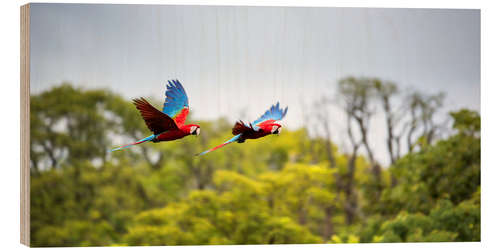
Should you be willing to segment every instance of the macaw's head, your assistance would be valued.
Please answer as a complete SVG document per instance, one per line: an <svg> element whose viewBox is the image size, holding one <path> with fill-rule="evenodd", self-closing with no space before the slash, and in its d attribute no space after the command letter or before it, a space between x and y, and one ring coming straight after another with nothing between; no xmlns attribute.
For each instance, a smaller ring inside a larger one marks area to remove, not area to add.
<svg viewBox="0 0 500 250"><path fill-rule="evenodd" d="M200 133L200 126L195 124L188 124L183 127L183 129L185 132L190 134L191 135L199 135Z"/></svg>
<svg viewBox="0 0 500 250"><path fill-rule="evenodd" d="M261 127L262 129L271 134L275 134L279 135L281 132L282 126L280 124L274 123L269 123L271 124L267 124Z"/></svg>

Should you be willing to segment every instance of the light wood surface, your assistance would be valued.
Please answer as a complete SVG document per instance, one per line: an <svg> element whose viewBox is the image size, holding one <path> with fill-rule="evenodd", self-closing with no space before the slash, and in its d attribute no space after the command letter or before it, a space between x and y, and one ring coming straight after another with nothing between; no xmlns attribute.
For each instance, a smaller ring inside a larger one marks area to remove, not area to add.
<svg viewBox="0 0 500 250"><path fill-rule="evenodd" d="M21 194L20 201L21 199L20 234L20 239L21 243L30 246L30 171L29 167L30 159L30 145L29 141L30 133L30 86L30 15L30 4L21 6L20 25L20 43L21 41L20 52L21 57L20 74L21 83L20 92L20 99L21 105L20 109L21 119L21 148L20 150L21 154L20 158L21 166Z"/></svg>

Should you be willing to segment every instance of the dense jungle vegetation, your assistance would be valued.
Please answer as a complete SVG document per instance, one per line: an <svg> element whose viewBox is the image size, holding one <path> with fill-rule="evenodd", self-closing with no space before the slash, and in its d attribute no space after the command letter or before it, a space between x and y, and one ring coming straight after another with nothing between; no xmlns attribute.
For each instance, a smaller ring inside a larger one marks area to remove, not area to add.
<svg viewBox="0 0 500 250"><path fill-rule="evenodd" d="M144 144L112 153L106 151L114 146L142 138L150 134L134 105L119 95L104 89L84 89L65 83L31 96L31 245L36 246L164 245L322 243L463 241L480 241L480 117L478 112L466 109L456 110L447 114L449 123L439 123L437 113L441 110L444 94L402 93L394 83L371 78L349 78L340 79L336 86L336 98L326 97L319 101L323 107L335 106L344 112L347 123L343 130L349 140L342 144L330 139L331 127L326 108L309 119L317 121L316 131L322 131L321 136L307 128L292 130L285 127L282 134L232 145L201 157L193 156L230 138L233 122L223 118L209 121L192 121L201 125L201 135L170 142ZM382 166L373 151L369 123L375 112L383 116L388 135L378 138L385 142L390 164Z"/></svg>

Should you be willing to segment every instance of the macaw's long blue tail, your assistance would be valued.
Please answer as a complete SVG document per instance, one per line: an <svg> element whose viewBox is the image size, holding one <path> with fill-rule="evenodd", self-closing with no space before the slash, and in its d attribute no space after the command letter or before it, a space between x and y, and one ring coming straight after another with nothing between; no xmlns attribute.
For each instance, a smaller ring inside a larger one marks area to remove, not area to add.
<svg viewBox="0 0 500 250"><path fill-rule="evenodd" d="M241 134L239 134L235 136L222 144L198 154L196 154L196 156L200 156L215 150L224 146L238 140L241 136Z"/></svg>
<svg viewBox="0 0 500 250"><path fill-rule="evenodd" d="M139 144L150 141L151 141L156 137L153 135L150 136L133 143L124 145L107 151L110 152L111 152L119 150L130 147L131 146Z"/></svg>

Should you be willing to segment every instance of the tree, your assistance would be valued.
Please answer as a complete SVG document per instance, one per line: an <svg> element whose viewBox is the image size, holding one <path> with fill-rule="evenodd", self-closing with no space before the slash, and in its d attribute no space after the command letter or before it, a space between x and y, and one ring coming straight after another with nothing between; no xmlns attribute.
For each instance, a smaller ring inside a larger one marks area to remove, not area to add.
<svg viewBox="0 0 500 250"><path fill-rule="evenodd" d="M368 156L372 169L374 189L374 200L377 201L383 187L381 173L381 168L374 155L368 139L370 120L376 109L373 100L375 93L375 87L373 79L367 78L357 78L350 77L339 80L338 89L340 97L342 100L342 107L347 116L348 122L348 129L349 137L352 137L351 119L357 126L357 130L359 133L361 138L360 140ZM352 138L351 143L354 151L358 147Z"/></svg>
<svg viewBox="0 0 500 250"><path fill-rule="evenodd" d="M386 129L387 133L386 143L389 155L391 165L394 165L396 161L400 158L401 144L401 138L404 132L402 129L398 134L395 130L401 120L401 110L397 106L395 111L393 100L399 93L397 85L391 82L383 82L376 78L374 83L377 95L381 102L385 116ZM391 187L397 185L397 180L394 175L391 175Z"/></svg>
<svg viewBox="0 0 500 250"><path fill-rule="evenodd" d="M30 124L32 133L30 143L30 150L34 157L31 162L34 169L38 170L41 168L56 168L60 167L62 162L69 160L75 162L87 160L99 160L103 163L106 159L106 150L100 146L109 142L105 132L108 128L114 125L107 120L102 112L108 93L106 91L94 90L85 91L73 88L70 84L65 83L60 86L32 97L31 100Z"/></svg>
<svg viewBox="0 0 500 250"><path fill-rule="evenodd" d="M409 130L406 137L407 139L408 152L412 153L416 144L417 140L421 138L425 140L425 144L431 144L435 138L437 130L440 130L441 125L435 122L435 116L442 106L445 95L442 92L435 95L425 95L419 92L414 92L408 97L409 101L410 118L407 124ZM421 129L421 133L417 136L414 135Z"/></svg>
<svg viewBox="0 0 500 250"><path fill-rule="evenodd" d="M400 159L391 170L402 183L391 189L385 191L383 202L388 205L382 212L390 212L390 208L402 208L411 212L428 212L439 199L446 198L456 204L471 197L480 185L480 145L479 130L480 118L476 112L462 110L462 111L450 113L455 119L454 124L455 134L445 140L438 141L435 145L429 146L418 152L411 153ZM406 194L412 192L412 197Z"/></svg>

